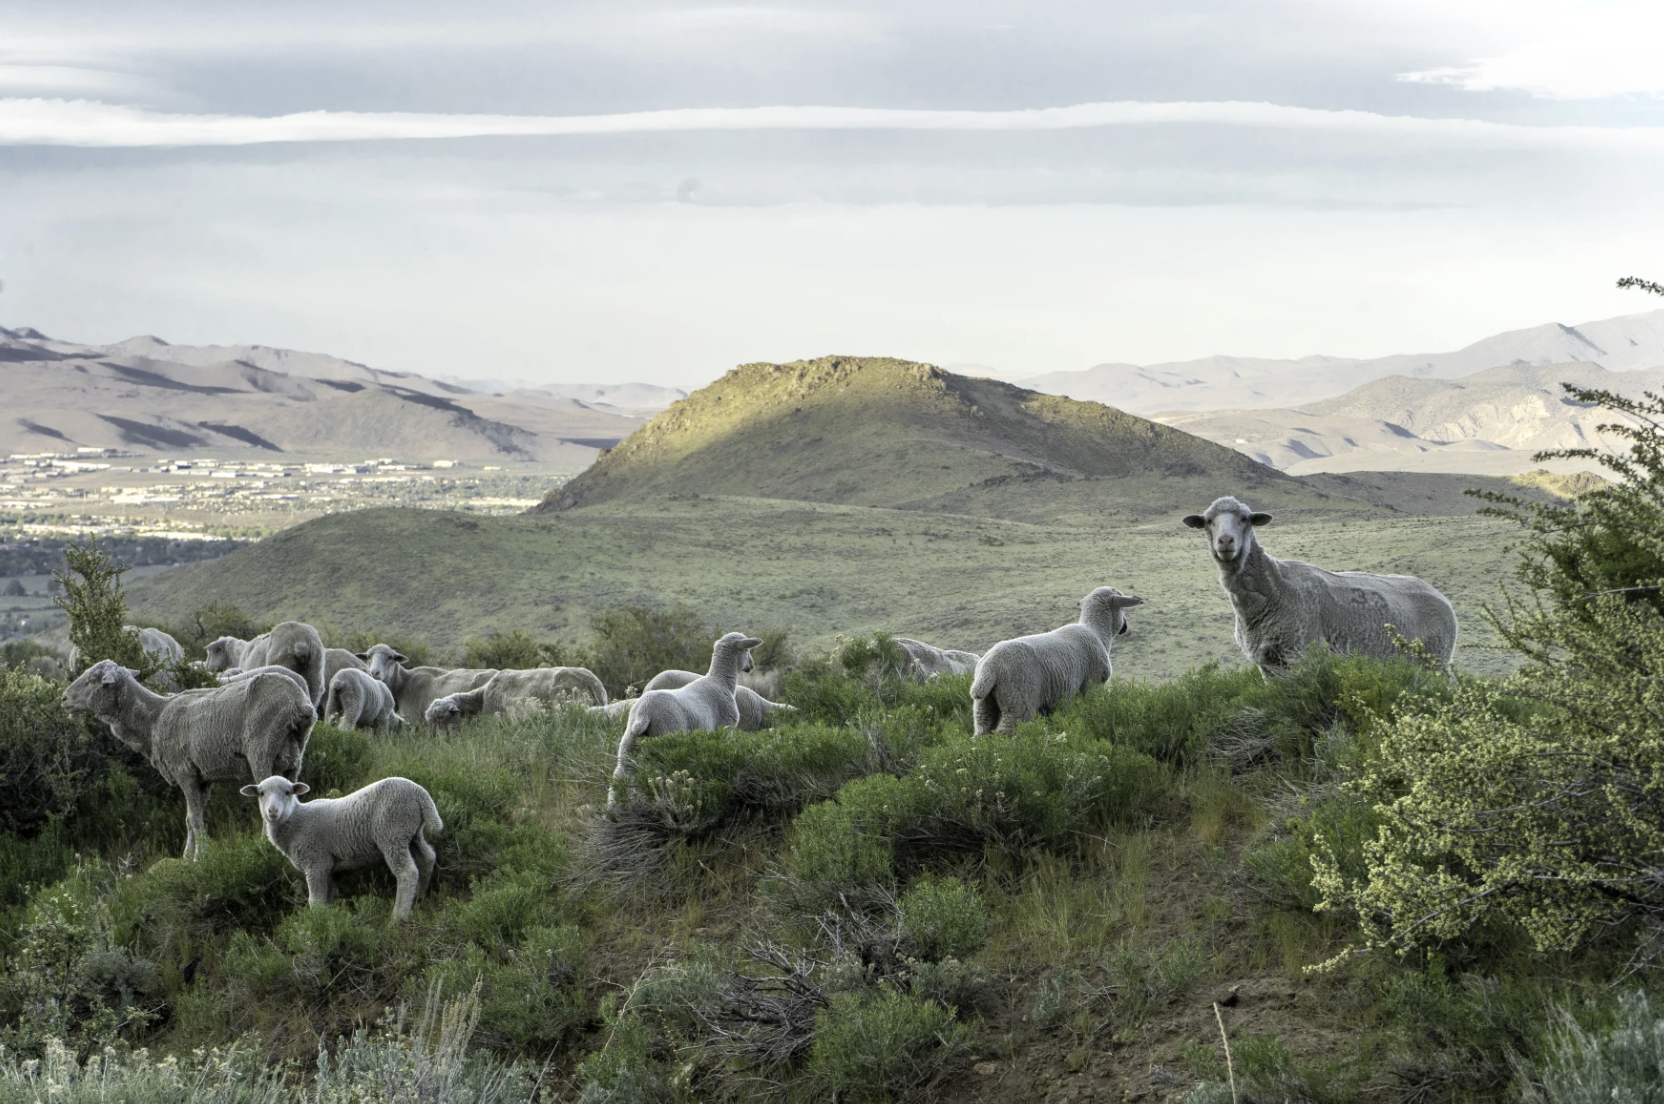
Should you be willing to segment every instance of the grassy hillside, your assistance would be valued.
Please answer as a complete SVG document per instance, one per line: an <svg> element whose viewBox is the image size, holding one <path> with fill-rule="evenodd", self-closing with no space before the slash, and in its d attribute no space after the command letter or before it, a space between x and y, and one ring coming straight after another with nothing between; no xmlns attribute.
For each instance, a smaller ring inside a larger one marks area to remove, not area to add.
<svg viewBox="0 0 1664 1104"><path fill-rule="evenodd" d="M1099 516L1106 506L1147 516L1170 511L1222 484L1284 501L1317 502L1308 490L1228 449L1105 406L1032 392L1000 381L964 377L927 365L885 358L824 357L817 360L741 366L662 413L545 500L540 510L548 512L690 492L943 511L1035 521L1085 521Z"/></svg>
<svg viewBox="0 0 1664 1104"><path fill-rule="evenodd" d="M179 624L210 600L228 601L263 619L293 617L345 631L372 628L422 637L453 650L469 635L523 627L541 638L584 639L592 614L616 604L685 602L726 627L786 628L808 645L878 629L977 650L1008 636L1050 628L1075 618L1077 600L1095 586L1110 583L1147 598L1115 652L1119 671L1165 679L1212 658L1234 661L1231 611L1201 539L1171 516L1150 524L1048 525L910 511L706 496L532 516L489 518L415 510L373 510L320 518L229 556L134 583L130 597L139 616ZM1403 517L1338 499L1345 508L1326 519L1274 523L1263 539L1276 554L1338 567L1420 574L1450 595L1464 624L1459 663L1485 671L1504 661L1488 650L1478 614L1506 568L1513 527L1475 517Z"/></svg>

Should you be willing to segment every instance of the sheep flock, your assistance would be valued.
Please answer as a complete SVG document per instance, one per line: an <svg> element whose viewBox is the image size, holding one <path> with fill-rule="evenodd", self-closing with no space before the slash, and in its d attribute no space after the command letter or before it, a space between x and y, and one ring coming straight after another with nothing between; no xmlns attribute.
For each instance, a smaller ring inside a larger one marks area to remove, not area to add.
<svg viewBox="0 0 1664 1104"><path fill-rule="evenodd" d="M316 720L373 731L419 723L435 728L458 725L467 717L575 707L621 721L609 806L634 768L639 742L678 731L764 730L797 711L788 703L771 701L743 682L760 639L733 631L714 642L707 672L662 671L637 696L612 701L594 673L577 667L504 670L409 667L407 657L384 643L357 654L325 646L316 628L288 620L250 641L225 636L208 644L204 666L222 685L163 695L141 684L137 673L106 659L88 666L66 689L63 704L107 724L115 737L144 756L186 798L187 859L200 853L208 789L216 782L245 781L240 793L257 799L265 837L305 876L311 905L328 904L335 872L384 862L397 879L394 919L404 920L432 877L436 855L425 834L443 830L440 812L425 788L404 778L384 778L344 797L300 800L310 789L300 778L308 738ZM1270 555L1256 535L1272 518L1227 495L1182 523L1203 532L1235 616L1235 643L1267 679L1278 678L1312 644L1343 653L1389 658L1414 645L1426 657L1449 665L1457 642L1457 621L1450 602L1433 586L1413 576L1334 571ZM1060 709L1091 686L1110 681L1115 640L1129 631L1127 610L1151 600L1101 585L1082 598L1078 620L1058 628L992 643L982 655L893 636L906 660L898 674L921 681L971 673L973 737L1013 734L1025 720ZM147 653L181 663L184 649L163 631L146 628L140 636Z"/></svg>

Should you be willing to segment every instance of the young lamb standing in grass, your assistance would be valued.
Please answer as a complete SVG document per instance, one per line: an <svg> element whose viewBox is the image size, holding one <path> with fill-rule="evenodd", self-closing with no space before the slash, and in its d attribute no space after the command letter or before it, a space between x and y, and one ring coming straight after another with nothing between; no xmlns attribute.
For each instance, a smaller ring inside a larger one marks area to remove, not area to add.
<svg viewBox="0 0 1664 1104"><path fill-rule="evenodd" d="M1268 677L1281 673L1317 641L1337 652L1385 657L1401 654L1387 625L1407 640L1420 640L1428 652L1448 664L1453 656L1459 630L1452 605L1436 588L1414 576L1329 571L1300 561L1275 559L1259 543L1253 530L1272 521L1272 514L1255 512L1232 496L1218 498L1205 513L1184 517L1186 526L1207 531L1211 553L1235 613L1235 639L1239 648Z"/></svg>
<svg viewBox="0 0 1664 1104"><path fill-rule="evenodd" d="M330 904L334 895L333 874L385 861L397 880L393 920L407 920L416 898L425 892L431 881L437 855L424 836L424 829L443 830L443 824L431 796L421 785L401 777L383 778L339 799L320 798L304 804L297 799L309 792L309 786L275 775L241 789L241 794L258 798L266 837L306 878L310 907Z"/></svg>
<svg viewBox="0 0 1664 1104"><path fill-rule="evenodd" d="M554 667L520 670L501 670L476 689L437 697L429 706L424 719L431 725L455 725L468 716L511 714L532 704L548 708L570 703L605 706L609 698L598 677L582 667Z"/></svg>
<svg viewBox="0 0 1664 1104"><path fill-rule="evenodd" d="M1112 587L1100 587L1081 600L1079 621L1045 633L1025 636L997 643L978 661L971 689L975 737L996 731L1010 735L1018 725L1041 713L1050 713L1093 684L1106 682L1112 674L1111 653L1115 637L1128 631L1124 609L1143 603L1143 598L1124 594Z"/></svg>
<svg viewBox="0 0 1664 1104"><path fill-rule="evenodd" d="M954 675L974 672L981 657L973 652L937 648L912 638L894 637L893 641L906 652L911 662L911 678L921 683L945 674Z"/></svg>
<svg viewBox="0 0 1664 1104"><path fill-rule="evenodd" d="M771 701L746 686L736 684L735 699L741 717L736 727L741 731L760 731L771 726L770 715L774 710L783 710L789 713L797 712L796 707ZM693 672L678 670L660 672L646 684L645 691L681 688L703 677Z"/></svg>
<svg viewBox="0 0 1664 1104"><path fill-rule="evenodd" d="M615 781L628 774L638 740L680 731L713 730L738 726L740 715L735 693L739 674L751 648L761 644L762 640L731 631L715 643L708 673L677 689L656 689L645 692L634 703L619 744L614 775ZM609 792L609 805L615 801L615 795Z"/></svg>
<svg viewBox="0 0 1664 1104"><path fill-rule="evenodd" d="M146 756L164 778L183 792L187 811L186 858L194 858L205 835L204 810L212 783L278 775L297 776L316 714L305 690L290 673L258 673L222 687L185 691L168 697L154 693L140 683L135 672L106 659L90 667L67 688L62 701L66 709L90 713L108 725L116 738Z"/></svg>
<svg viewBox="0 0 1664 1104"><path fill-rule="evenodd" d="M378 644L356 657L368 664L370 674L387 685L394 695L397 713L406 718L424 717L428 708L437 697L478 688L499 672L494 669L447 669L431 666L406 668L407 657L385 644Z"/></svg>
<svg viewBox="0 0 1664 1104"><path fill-rule="evenodd" d="M345 668L337 672L328 689L324 718L330 723L349 728L403 727L406 722L395 710L394 696L387 685L371 676L367 670Z"/></svg>

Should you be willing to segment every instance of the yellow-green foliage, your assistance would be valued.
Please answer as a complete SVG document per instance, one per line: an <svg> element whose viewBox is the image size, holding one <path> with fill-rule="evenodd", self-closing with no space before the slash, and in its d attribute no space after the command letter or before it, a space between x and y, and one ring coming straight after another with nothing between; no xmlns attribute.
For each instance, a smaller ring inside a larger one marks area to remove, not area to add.
<svg viewBox="0 0 1664 1104"><path fill-rule="evenodd" d="M1332 854L1316 861L1320 908L1350 907L1359 912L1369 944L1403 949L1459 936L1482 917L1495 916L1519 925L1540 950L1574 948L1595 931L1635 916L1664 917L1664 654L1664 621L1648 604L1598 598L1579 616L1547 613L1518 628L1540 640L1549 659L1500 684L1465 683L1450 701L1424 714L1404 715L1384 730L1376 755L1349 788L1376 806L1382 821L1377 838L1366 845L1367 875L1348 878Z"/></svg>

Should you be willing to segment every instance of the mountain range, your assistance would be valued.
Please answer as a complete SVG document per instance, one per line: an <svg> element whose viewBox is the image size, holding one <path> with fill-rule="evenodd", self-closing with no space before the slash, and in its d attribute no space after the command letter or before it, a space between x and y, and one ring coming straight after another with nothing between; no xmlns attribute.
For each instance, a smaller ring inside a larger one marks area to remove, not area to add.
<svg viewBox="0 0 1664 1104"><path fill-rule="evenodd" d="M99 347L55 340L30 328L0 329L0 381L8 407L0 418L0 453L64 452L82 448L113 448L151 452L303 454L360 457L367 453L409 458L504 459L565 463L575 469L635 430L651 412L681 393L640 384L528 388L495 395L409 373L380 370L337 357L258 346L184 346L145 336Z"/></svg>

